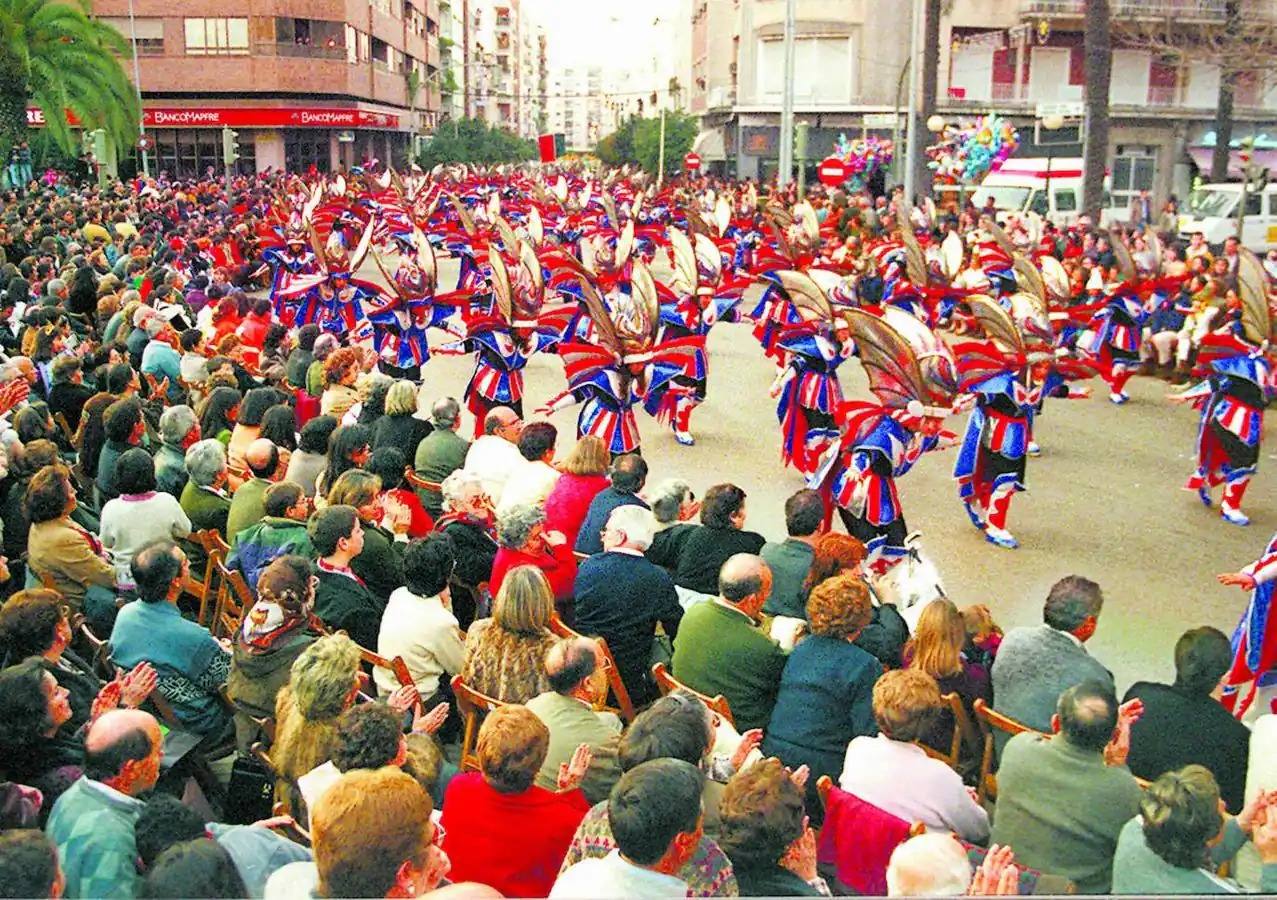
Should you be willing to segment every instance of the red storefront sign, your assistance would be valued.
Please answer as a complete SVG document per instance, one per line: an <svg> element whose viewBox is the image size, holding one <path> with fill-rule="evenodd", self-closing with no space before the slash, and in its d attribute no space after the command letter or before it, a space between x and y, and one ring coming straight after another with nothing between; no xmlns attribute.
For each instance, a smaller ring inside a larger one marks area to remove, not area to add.
<svg viewBox="0 0 1277 900"><path fill-rule="evenodd" d="M400 115L352 108L306 107L146 107L143 111L143 123L145 127L166 128L218 128L222 127L365 128L399 129ZM37 108L27 108L28 127L43 127L45 123L43 111ZM68 122L74 126L80 124L68 110Z"/></svg>

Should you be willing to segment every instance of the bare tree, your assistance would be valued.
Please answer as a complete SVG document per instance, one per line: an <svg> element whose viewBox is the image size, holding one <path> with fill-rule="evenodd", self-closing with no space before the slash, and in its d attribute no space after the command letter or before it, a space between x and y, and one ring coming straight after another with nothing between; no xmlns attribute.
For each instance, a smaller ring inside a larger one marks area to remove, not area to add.
<svg viewBox="0 0 1277 900"><path fill-rule="evenodd" d="M1088 0L1084 36L1085 111L1084 175L1082 204L1084 213L1098 226L1100 219L1104 177L1108 156L1109 130L1109 103L1112 61L1111 13L1109 0Z"/></svg>
<svg viewBox="0 0 1277 900"><path fill-rule="evenodd" d="M1204 24L1180 22L1170 15L1160 21L1146 18L1123 20L1119 27L1118 37L1123 45L1146 49L1181 66L1193 63L1201 63L1218 67L1219 85L1215 121L1216 140L1212 158L1210 177L1212 181L1226 180L1233 129L1235 97L1239 81L1244 77L1257 77L1277 52L1277 4L1270 0L1224 0L1222 14L1218 21Z"/></svg>
<svg viewBox="0 0 1277 900"><path fill-rule="evenodd" d="M917 119L910 127L917 127L920 134L927 135L927 120L936 113L937 98L938 66L940 52L941 16L948 11L950 3L946 0L925 0L923 53L921 80L921 102ZM931 170L925 153L920 153L914 175L915 190L920 195L929 195L931 191Z"/></svg>

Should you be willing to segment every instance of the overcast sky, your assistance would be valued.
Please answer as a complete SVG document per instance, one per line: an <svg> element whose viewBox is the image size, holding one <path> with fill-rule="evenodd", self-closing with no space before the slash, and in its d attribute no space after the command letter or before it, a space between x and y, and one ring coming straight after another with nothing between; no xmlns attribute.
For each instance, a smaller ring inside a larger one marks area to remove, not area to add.
<svg viewBox="0 0 1277 900"><path fill-rule="evenodd" d="M663 16L669 18L686 10L686 0L535 0L522 0L523 9L546 29L552 66L568 66L606 64L625 69L651 59L655 42L661 32L652 27L655 20Z"/></svg>

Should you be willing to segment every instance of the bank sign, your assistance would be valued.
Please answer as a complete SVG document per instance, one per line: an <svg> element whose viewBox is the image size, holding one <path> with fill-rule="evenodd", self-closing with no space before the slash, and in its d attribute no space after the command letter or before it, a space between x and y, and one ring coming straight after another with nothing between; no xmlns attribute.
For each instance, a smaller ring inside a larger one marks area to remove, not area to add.
<svg viewBox="0 0 1277 900"><path fill-rule="evenodd" d="M143 125L152 128L207 128L234 127L281 128L362 128L399 129L400 115L352 108L307 107L148 107L143 109ZM45 123L44 112L38 108L27 108L27 122L29 127L43 127ZM68 122L74 127L80 125L75 116L68 110Z"/></svg>

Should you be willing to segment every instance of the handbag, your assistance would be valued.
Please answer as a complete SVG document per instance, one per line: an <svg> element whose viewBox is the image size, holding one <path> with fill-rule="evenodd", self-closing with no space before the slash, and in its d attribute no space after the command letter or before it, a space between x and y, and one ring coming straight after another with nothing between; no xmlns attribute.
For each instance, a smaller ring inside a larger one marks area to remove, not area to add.
<svg viewBox="0 0 1277 900"><path fill-rule="evenodd" d="M232 824L248 824L270 818L273 812L274 776L260 761L251 756L239 755L233 764L227 792L224 814L226 822Z"/></svg>

